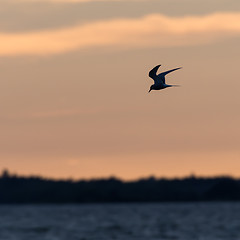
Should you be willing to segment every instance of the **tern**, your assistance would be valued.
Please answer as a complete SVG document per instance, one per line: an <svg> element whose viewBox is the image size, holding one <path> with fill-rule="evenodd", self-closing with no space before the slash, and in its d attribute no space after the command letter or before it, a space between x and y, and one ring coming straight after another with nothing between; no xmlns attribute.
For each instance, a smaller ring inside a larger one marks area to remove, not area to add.
<svg viewBox="0 0 240 240"><path fill-rule="evenodd" d="M169 87L180 86L178 85L169 85L165 83L165 76L170 73L176 70L181 69L181 67L177 68L164 72L157 74L157 71L161 65L158 65L152 69L149 73L149 77L153 79L155 84L151 85L149 92L152 90L159 90L164 89L168 87Z"/></svg>

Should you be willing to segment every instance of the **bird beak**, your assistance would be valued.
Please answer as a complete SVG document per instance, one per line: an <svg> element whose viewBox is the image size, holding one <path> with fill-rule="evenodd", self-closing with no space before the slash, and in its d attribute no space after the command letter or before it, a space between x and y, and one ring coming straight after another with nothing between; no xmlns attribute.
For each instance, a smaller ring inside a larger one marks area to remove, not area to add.
<svg viewBox="0 0 240 240"><path fill-rule="evenodd" d="M151 89L147 92L149 93L152 89Z"/></svg>

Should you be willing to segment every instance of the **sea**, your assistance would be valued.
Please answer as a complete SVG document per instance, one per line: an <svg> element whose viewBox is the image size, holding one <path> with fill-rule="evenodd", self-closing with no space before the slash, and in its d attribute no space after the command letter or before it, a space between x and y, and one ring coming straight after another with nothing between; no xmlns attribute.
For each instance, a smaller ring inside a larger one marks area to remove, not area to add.
<svg viewBox="0 0 240 240"><path fill-rule="evenodd" d="M105 204L58 205L0 205L0 240L240 240L240 202L199 202L195 203L151 203Z"/></svg>

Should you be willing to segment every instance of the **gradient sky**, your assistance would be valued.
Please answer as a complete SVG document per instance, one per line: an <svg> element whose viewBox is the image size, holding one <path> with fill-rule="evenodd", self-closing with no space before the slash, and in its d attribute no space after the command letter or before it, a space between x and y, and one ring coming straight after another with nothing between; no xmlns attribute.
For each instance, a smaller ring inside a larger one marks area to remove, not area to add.
<svg viewBox="0 0 240 240"><path fill-rule="evenodd" d="M28 175L35 174L57 178L83 178L116 176L125 179L134 179L151 175L169 177L180 177L192 174L204 176L225 174L240 177L240 43L240 0L137 0L127 1L101 0L2 0L0 4L0 129L0 169L7 168L12 172ZM181 88L174 88L148 93L152 81L148 76L148 71L157 64L162 64L160 71L178 67L182 69L168 75L167 83L180 84Z"/></svg>

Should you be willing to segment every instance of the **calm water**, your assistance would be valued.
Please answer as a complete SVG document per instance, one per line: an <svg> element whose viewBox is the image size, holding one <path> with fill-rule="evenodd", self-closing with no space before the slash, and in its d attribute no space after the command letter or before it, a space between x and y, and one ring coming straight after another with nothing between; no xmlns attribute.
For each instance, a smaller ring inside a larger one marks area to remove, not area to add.
<svg viewBox="0 0 240 240"><path fill-rule="evenodd" d="M108 204L84 205L45 205L35 206L31 205L19 206L0 205L0 240L103 240L165 240L169 239L173 240L177 239L182 240L240 240L240 203L180 203L178 204Z"/></svg>

